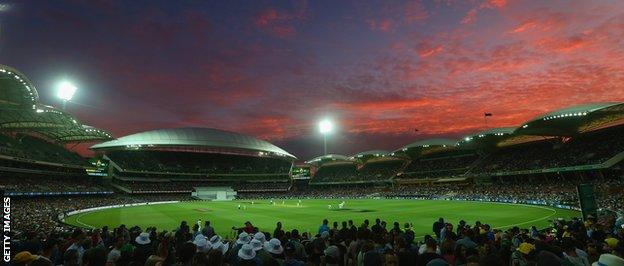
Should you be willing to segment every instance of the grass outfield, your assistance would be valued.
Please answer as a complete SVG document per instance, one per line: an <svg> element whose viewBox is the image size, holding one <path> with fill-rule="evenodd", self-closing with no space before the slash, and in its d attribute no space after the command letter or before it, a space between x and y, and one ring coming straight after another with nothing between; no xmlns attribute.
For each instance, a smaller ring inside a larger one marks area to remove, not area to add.
<svg viewBox="0 0 624 266"><path fill-rule="evenodd" d="M271 205L268 200L248 201L215 202L205 201L195 201L170 204L148 205L101 210L69 216L65 221L70 224L88 228L105 226L115 227L125 223L127 227L138 225L144 228L148 226L156 226L158 230L174 230L183 219L193 225L198 219L209 220L221 236L232 236L231 226L241 226L247 219L263 231L272 232L277 221L281 221L286 231L295 228L300 230L315 233L324 218L339 222L351 219L359 226L366 218L372 222L378 217L387 222L390 229L393 222L398 221L402 225L406 222L413 222L415 234L420 237L431 233L431 224L441 216L455 225L462 219L472 225L477 219L496 228L504 228L516 226L532 226L545 227L549 225L549 221L558 218L568 218L581 216L579 212L539 206L519 205L479 202L430 200L347 200L343 209L339 210L336 205L343 200L316 200L304 199L298 208L296 200L277 201L276 205ZM238 209L239 204L246 206L246 210ZM332 204L333 209L328 209L328 204Z"/></svg>

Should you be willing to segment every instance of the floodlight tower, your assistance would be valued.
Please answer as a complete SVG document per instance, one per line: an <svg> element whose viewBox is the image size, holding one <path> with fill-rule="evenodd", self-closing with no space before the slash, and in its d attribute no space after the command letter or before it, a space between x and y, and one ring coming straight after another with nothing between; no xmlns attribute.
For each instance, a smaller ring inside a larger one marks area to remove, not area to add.
<svg viewBox="0 0 624 266"><path fill-rule="evenodd" d="M78 88L68 81L63 81L58 84L57 92L57 96L63 101L63 105L62 109L65 110L66 108L67 102L71 100L76 92Z"/></svg>
<svg viewBox="0 0 624 266"><path fill-rule="evenodd" d="M318 127L319 125L319 130L322 135L323 135L324 139L324 155L328 154L327 153L327 135L332 131L334 126L332 122L328 119L323 119L325 120L320 121Z"/></svg>

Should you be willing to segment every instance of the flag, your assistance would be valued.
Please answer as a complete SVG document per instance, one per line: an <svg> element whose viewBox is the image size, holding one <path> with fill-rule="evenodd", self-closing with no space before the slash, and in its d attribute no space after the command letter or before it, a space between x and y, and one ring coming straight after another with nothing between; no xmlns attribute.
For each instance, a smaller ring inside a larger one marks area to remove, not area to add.
<svg viewBox="0 0 624 266"><path fill-rule="evenodd" d="M486 113L488 112L484 113L484 115L485 117L492 116L492 113Z"/></svg>

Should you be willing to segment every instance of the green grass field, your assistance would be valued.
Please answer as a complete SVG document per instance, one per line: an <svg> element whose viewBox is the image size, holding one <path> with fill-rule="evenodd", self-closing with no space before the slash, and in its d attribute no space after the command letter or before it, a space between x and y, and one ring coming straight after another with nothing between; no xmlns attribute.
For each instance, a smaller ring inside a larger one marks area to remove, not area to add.
<svg viewBox="0 0 624 266"><path fill-rule="evenodd" d="M533 225L544 227L550 225L549 221L558 218L568 218L581 216L579 212L539 206L518 205L494 203L433 200L347 200L343 209L339 210L336 205L343 200L315 200L303 199L300 207L297 206L297 200L276 201L276 205L270 205L269 200L247 201L215 202L205 201L184 202L172 204L149 205L102 210L79 214L67 217L65 221L70 224L88 228L105 226L115 227L125 223L128 227L138 225L144 228L148 226L156 226L158 230L174 230L183 219L193 225L199 218L203 221L210 220L218 233L225 237L232 237L231 226L241 226L247 219L263 231L272 232L277 221L281 221L286 230L296 228L301 231L316 232L323 219L327 218L330 222L352 220L358 225L366 218L372 222L378 217L388 222L390 228L395 220L403 225L406 221L413 223L416 235L421 237L430 233L432 223L441 217L455 225L462 219L471 225L477 220L491 225L495 228L504 228L516 226L527 227ZM239 204L247 208L238 210ZM333 209L328 209L328 204L332 204Z"/></svg>

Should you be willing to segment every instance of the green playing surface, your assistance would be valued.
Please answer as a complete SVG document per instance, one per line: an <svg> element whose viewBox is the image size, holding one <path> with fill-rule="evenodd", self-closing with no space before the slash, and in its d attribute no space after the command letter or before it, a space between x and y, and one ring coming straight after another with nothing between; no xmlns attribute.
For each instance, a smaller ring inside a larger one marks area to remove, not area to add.
<svg viewBox="0 0 624 266"><path fill-rule="evenodd" d="M540 227L547 227L552 219L579 217L579 212L540 206L519 205L481 202L430 200L407 200L347 199L343 208L339 210L338 205L343 200L335 199L318 200L302 199L299 207L298 200L277 200L274 206L267 200L243 201L220 202L197 201L107 209L73 215L66 218L66 223L88 228L105 226L114 227L124 224L128 227L136 225L143 227L156 226L158 230L174 230L185 219L191 226L200 219L204 221L209 220L221 236L232 238L232 226L242 227L245 221L250 221L262 231L273 232L276 221L281 221L285 230L298 229L302 232L316 233L323 219L328 219L331 223L335 221L339 223L352 219L358 226L367 218L374 224L375 217L387 221L389 230L395 221L401 222L401 228L405 222L412 223L416 235L420 237L431 233L432 223L441 217L455 225L462 219L471 224L478 220L495 228L506 228L516 226L528 228L533 225ZM331 204L332 208L327 207Z"/></svg>

